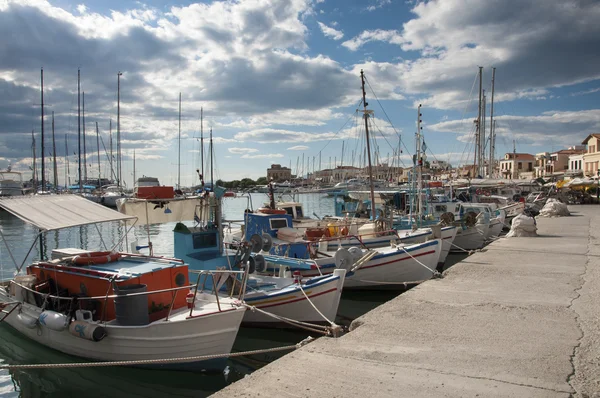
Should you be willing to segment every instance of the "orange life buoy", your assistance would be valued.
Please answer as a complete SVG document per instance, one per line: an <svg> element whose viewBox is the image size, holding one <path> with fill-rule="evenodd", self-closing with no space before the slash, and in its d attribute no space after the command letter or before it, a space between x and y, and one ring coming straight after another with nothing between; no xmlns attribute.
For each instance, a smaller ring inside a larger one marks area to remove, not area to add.
<svg viewBox="0 0 600 398"><path fill-rule="evenodd" d="M105 264L111 262L117 261L121 257L121 253L116 252L105 251L107 252L94 252L86 253L76 256L73 260L74 263L78 265L88 265Z"/></svg>
<svg viewBox="0 0 600 398"><path fill-rule="evenodd" d="M345 236L348 235L349 229L348 231L348 227L344 226L341 230L341 232L340 230L341 235Z"/></svg>
<svg viewBox="0 0 600 398"><path fill-rule="evenodd" d="M273 209L264 207L258 209L258 212L265 214L276 214L280 215L287 214L287 213L285 210L281 209Z"/></svg>

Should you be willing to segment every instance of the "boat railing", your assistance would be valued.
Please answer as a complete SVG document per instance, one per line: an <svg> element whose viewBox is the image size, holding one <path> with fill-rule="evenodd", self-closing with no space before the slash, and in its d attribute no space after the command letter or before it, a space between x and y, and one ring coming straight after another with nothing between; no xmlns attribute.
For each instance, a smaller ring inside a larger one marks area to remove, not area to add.
<svg viewBox="0 0 600 398"><path fill-rule="evenodd" d="M113 283L117 277L110 280L110 286L107 291L107 295L86 297L85 296L71 297L67 297L40 292L13 280L8 281L8 286L4 286L9 292L9 286L12 284L41 297L45 300L51 299L72 302L73 300L82 301L102 300L104 306L103 317L109 299L158 294L170 292L174 292L165 321L169 319L178 292L182 290L190 290L194 289L194 295L190 310L190 316L192 316L198 291L204 292L206 282L209 276L212 276L212 288L210 293L214 294L219 312L223 311L219 299L219 293L215 279L216 274L240 274L242 277L240 282L242 286L246 286L248 275L248 271L218 270L205 270L199 271L189 270L189 272L200 274L196 283L172 288L161 289L150 291L126 293L127 294L108 294L110 287L114 287ZM236 298L243 302L245 289L240 289ZM228 296L229 298L233 298L235 290L235 285L238 278L234 278L234 284ZM204 275L204 282L201 288L199 282Z"/></svg>

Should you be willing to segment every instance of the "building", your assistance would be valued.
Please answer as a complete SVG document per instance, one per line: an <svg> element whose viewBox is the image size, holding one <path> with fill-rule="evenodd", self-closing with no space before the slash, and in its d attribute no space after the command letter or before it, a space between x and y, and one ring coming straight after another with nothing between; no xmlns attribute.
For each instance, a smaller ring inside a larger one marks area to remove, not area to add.
<svg viewBox="0 0 600 398"><path fill-rule="evenodd" d="M591 176L597 176L600 169L600 134L590 134L582 143L583 145L587 145L587 150L583 156L583 170L584 176L590 177Z"/></svg>
<svg viewBox="0 0 600 398"><path fill-rule="evenodd" d="M543 152L535 154L535 164L534 169L536 178L544 177L551 172L549 166L548 168L548 163L550 159L550 152Z"/></svg>
<svg viewBox="0 0 600 398"><path fill-rule="evenodd" d="M269 181L273 180L275 182L280 182L291 181L292 178L291 169L286 167L283 167L279 164L272 164L270 168L267 169L267 180Z"/></svg>
<svg viewBox="0 0 600 398"><path fill-rule="evenodd" d="M430 169L433 170L440 170L445 171L450 169L450 166L448 162L439 160L433 160L430 164Z"/></svg>
<svg viewBox="0 0 600 398"><path fill-rule="evenodd" d="M522 153L506 153L504 159L500 161L500 172L503 178L512 179L520 179L533 178L535 174L534 170L535 156L530 154Z"/></svg>
<svg viewBox="0 0 600 398"><path fill-rule="evenodd" d="M583 176L583 163L584 153L574 154L569 156L569 165L566 173L565 174L566 176L574 178Z"/></svg>

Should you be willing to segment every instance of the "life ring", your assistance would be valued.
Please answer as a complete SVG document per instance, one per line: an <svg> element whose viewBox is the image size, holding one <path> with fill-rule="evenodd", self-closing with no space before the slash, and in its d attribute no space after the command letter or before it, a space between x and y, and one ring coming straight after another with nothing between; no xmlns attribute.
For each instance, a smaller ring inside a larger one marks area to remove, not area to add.
<svg viewBox="0 0 600 398"><path fill-rule="evenodd" d="M482 190L481 189L477 189L476 192L477 195L481 195L482 194Z"/></svg>
<svg viewBox="0 0 600 398"><path fill-rule="evenodd" d="M490 196L492 194L488 191L487 191L483 194L486 196Z"/></svg>
<svg viewBox="0 0 600 398"><path fill-rule="evenodd" d="M121 254L117 252L104 251L106 252L94 252L86 253L76 256L73 260L74 263L78 265L91 265L104 264L116 261L120 259Z"/></svg>
<svg viewBox="0 0 600 398"><path fill-rule="evenodd" d="M282 215L287 214L286 210L280 209L273 209L265 207L257 209L259 210L257 211L264 214L273 214Z"/></svg>
<svg viewBox="0 0 600 398"><path fill-rule="evenodd" d="M347 226L343 226L345 227L342 227L340 231L341 235L346 236L347 236L349 231Z"/></svg>

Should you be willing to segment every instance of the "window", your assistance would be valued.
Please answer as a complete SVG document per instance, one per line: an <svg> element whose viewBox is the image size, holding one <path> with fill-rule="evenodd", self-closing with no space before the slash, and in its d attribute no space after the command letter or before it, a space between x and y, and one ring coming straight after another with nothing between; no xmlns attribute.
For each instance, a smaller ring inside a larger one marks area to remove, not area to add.
<svg viewBox="0 0 600 398"><path fill-rule="evenodd" d="M288 227L287 219L285 218L275 218L269 220L270 223L270 227L272 230L276 230L282 228Z"/></svg>
<svg viewBox="0 0 600 398"><path fill-rule="evenodd" d="M217 232L212 232L210 233L201 233L193 235L193 249L199 249L212 248L217 246Z"/></svg>
<svg viewBox="0 0 600 398"><path fill-rule="evenodd" d="M522 162L518 162L518 169L521 170L522 168Z"/></svg>

